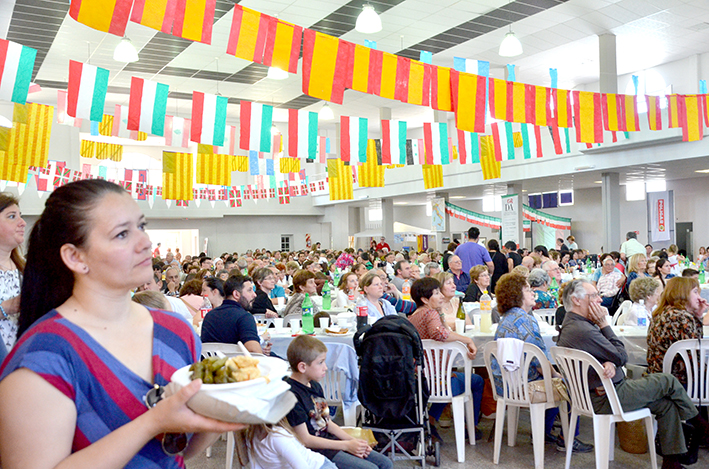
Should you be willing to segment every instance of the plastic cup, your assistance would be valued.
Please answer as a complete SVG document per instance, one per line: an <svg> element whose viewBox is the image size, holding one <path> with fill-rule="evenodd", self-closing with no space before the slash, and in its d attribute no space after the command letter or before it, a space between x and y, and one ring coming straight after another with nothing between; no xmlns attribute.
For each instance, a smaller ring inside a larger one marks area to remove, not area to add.
<svg viewBox="0 0 709 469"><path fill-rule="evenodd" d="M291 319L290 323L291 329L291 333L294 334L298 333L301 329L300 324L300 319Z"/></svg>
<svg viewBox="0 0 709 469"><path fill-rule="evenodd" d="M319 322L320 328L324 330L328 328L330 319L325 317L326 318L319 318Z"/></svg>
<svg viewBox="0 0 709 469"><path fill-rule="evenodd" d="M479 313L471 315L474 326L474 330L479 332L480 330L481 318L481 314Z"/></svg>
<svg viewBox="0 0 709 469"><path fill-rule="evenodd" d="M456 333L461 334L461 335L465 333L465 320L463 319L456 319L455 321L455 325Z"/></svg>
<svg viewBox="0 0 709 469"><path fill-rule="evenodd" d="M277 297L277 303L280 307L281 306L285 305L285 297Z"/></svg>
<svg viewBox="0 0 709 469"><path fill-rule="evenodd" d="M274 324L277 331L279 332L283 330L284 323L284 319L282 318L274 318Z"/></svg>

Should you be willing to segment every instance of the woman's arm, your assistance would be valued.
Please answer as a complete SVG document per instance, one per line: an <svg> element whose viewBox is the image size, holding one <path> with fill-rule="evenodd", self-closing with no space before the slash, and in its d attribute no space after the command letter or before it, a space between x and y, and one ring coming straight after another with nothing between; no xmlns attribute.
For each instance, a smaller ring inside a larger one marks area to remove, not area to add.
<svg viewBox="0 0 709 469"><path fill-rule="evenodd" d="M155 408L143 414L80 451L71 453L77 418L74 402L36 373L25 368L21 368L7 376L0 384L0 435L0 451L3 469L96 468L98 460L103 469L122 468L141 450L150 439L163 432L222 432L240 429L244 425L221 422L197 415L186 407L186 403L199 389L200 381L194 382L173 396L160 402Z"/></svg>
<svg viewBox="0 0 709 469"><path fill-rule="evenodd" d="M19 313L20 299L19 294L18 296L8 299L0 303L6 314L10 315Z"/></svg>

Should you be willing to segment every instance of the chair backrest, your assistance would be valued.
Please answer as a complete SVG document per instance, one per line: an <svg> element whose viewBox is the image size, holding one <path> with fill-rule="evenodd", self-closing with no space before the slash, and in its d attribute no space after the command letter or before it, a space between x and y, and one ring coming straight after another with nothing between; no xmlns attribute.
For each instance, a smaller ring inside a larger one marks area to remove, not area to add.
<svg viewBox="0 0 709 469"><path fill-rule="evenodd" d="M301 320L302 318L302 314L300 313L290 313L284 317L284 326L286 327L290 327L290 323L291 319L296 319Z"/></svg>
<svg viewBox="0 0 709 469"><path fill-rule="evenodd" d="M543 320L550 325L555 325L555 321L556 309L552 308L543 308L541 309L533 310L533 314L540 316L542 320Z"/></svg>
<svg viewBox="0 0 709 469"><path fill-rule="evenodd" d="M236 344L226 343L203 343L202 348L201 359L217 355L217 352L220 352L226 355L234 355L241 352L239 348Z"/></svg>
<svg viewBox="0 0 709 469"><path fill-rule="evenodd" d="M470 394L470 384L471 362L467 355L468 349L462 342L442 342L428 339L422 340L425 360L424 374L428 382L430 393L430 399L448 399L453 397L451 386L451 379L454 366L458 366L461 362L465 368L465 389L464 393Z"/></svg>
<svg viewBox="0 0 709 469"><path fill-rule="evenodd" d="M503 397L506 401L511 402L527 404L531 403L531 396L529 392L528 381L528 371L534 360L536 358L541 367L543 378L547 392L547 403L554 403L554 398L551 375L551 367L549 361L540 348L533 344L528 343L524 343L520 365L518 369L512 372L508 371L505 367L499 365L501 361L497 355L498 345L496 341L490 341L485 346L483 350L483 355L485 363L489 376L493 377L492 359L494 358L498 365L502 379L503 387L503 396L498 396L496 387L494 381L492 386L494 398Z"/></svg>
<svg viewBox="0 0 709 469"><path fill-rule="evenodd" d="M700 404L705 405L709 404L709 339L688 339L675 342L668 348L663 361L663 373L672 373L672 363L677 355L684 362L687 378L687 384L686 388L689 398L696 404Z"/></svg>
<svg viewBox="0 0 709 469"><path fill-rule="evenodd" d="M273 318L266 318L264 313L257 314L259 313L253 315L254 319L257 324L257 325L261 325L270 326L273 322Z"/></svg>
<svg viewBox="0 0 709 469"><path fill-rule="evenodd" d="M354 368L349 371L355 384L354 389L355 393L357 388L356 384L359 379L359 371L356 366L357 360L356 353L353 347L349 345L336 342L324 342L328 350L326 364L328 369L325 376L320 382L323 389L324 396L329 406L343 403L344 394L347 384L347 375L344 368L348 363L354 364Z"/></svg>
<svg viewBox="0 0 709 469"><path fill-rule="evenodd" d="M584 351L563 347L552 347L550 351L555 362L564 377L572 405L581 415L593 416L595 413L590 395L596 391L589 388L588 380L589 370L594 370L599 376L614 415L625 416L614 386L610 379L603 377L604 368L592 355Z"/></svg>
<svg viewBox="0 0 709 469"><path fill-rule="evenodd" d="M612 318L611 325L614 326L618 324L618 323L622 324L623 316L629 312L633 304L633 302L629 300L625 300L621 305L614 314Z"/></svg>

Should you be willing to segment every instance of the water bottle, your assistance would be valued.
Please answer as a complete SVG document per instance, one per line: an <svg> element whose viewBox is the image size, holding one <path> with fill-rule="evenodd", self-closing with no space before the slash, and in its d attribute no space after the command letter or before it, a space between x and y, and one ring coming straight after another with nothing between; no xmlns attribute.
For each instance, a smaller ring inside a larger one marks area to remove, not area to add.
<svg viewBox="0 0 709 469"><path fill-rule="evenodd" d="M639 303L636 307L637 319L637 323L638 327L647 327L647 311L644 304L644 300L640 298Z"/></svg>
<svg viewBox="0 0 709 469"><path fill-rule="evenodd" d="M332 299L330 293L331 289L330 288L329 282L325 282L325 283L322 289L322 295L323 301L322 306L324 311L325 310L326 311L331 309L331 305Z"/></svg>
<svg viewBox="0 0 709 469"><path fill-rule="evenodd" d="M411 281L407 279L403 284L402 287L402 299L405 300L411 300Z"/></svg>
<svg viewBox="0 0 709 469"><path fill-rule="evenodd" d="M308 293L307 292L301 306L302 310L302 334L314 334L313 303Z"/></svg>
<svg viewBox="0 0 709 469"><path fill-rule="evenodd" d="M491 316L491 298L486 289L480 299L480 305L481 317L480 332L487 333L491 332L492 321Z"/></svg>

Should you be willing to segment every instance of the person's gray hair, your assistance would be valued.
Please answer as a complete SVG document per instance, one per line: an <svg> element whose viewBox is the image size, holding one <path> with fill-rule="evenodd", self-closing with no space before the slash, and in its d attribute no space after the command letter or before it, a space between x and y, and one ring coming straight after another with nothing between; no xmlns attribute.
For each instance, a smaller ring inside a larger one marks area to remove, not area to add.
<svg viewBox="0 0 709 469"><path fill-rule="evenodd" d="M440 266L438 263L434 262L428 262L424 267L424 276L429 276L432 268L439 268L440 270Z"/></svg>
<svg viewBox="0 0 709 469"><path fill-rule="evenodd" d="M633 231L631 231L627 233L626 236L627 239L635 239L637 238L637 234Z"/></svg>
<svg viewBox="0 0 709 469"><path fill-rule="evenodd" d="M530 273L528 277L528 282L532 288L541 287L550 283L551 279L549 275L545 270L537 268L538 269L533 269Z"/></svg>
<svg viewBox="0 0 709 469"><path fill-rule="evenodd" d="M571 280L564 288L563 291L563 304L568 313L573 306L573 301L572 303L571 298L582 299L586 297L587 293L584 284L592 284L589 280L582 278Z"/></svg>
<svg viewBox="0 0 709 469"><path fill-rule="evenodd" d="M248 263L245 257L239 257L236 262L236 264L240 269L244 269L248 267Z"/></svg>

